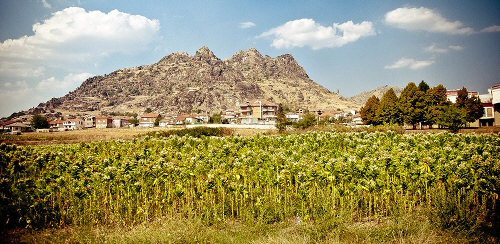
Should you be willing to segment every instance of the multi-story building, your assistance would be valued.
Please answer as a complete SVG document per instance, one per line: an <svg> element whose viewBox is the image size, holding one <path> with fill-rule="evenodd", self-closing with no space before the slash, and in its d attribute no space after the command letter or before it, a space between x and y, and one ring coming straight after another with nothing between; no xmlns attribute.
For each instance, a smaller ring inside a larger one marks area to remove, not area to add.
<svg viewBox="0 0 500 244"><path fill-rule="evenodd" d="M468 96L470 97L474 96L478 96L484 109L484 113L482 117L478 120L474 122L469 124L469 126L474 127L496 126L500 126L500 85L496 85L488 89L488 94L480 94L475 91L468 91ZM450 102L455 103L458 94L458 90L454 90L452 91L447 91L447 97Z"/></svg>
<svg viewBox="0 0 500 244"><path fill-rule="evenodd" d="M489 89L487 94L483 94L479 95L482 105L484 108L484 112L483 116L479 120L479 127L492 126L500 126L500 85L495 85L497 86L493 86Z"/></svg>
<svg viewBox="0 0 500 244"><path fill-rule="evenodd" d="M129 119L128 119L124 117L116 117L118 118L113 118L112 125L112 127L116 128L125 127L129 125Z"/></svg>
<svg viewBox="0 0 500 244"><path fill-rule="evenodd" d="M446 92L447 98L448 100L453 103L456 103L457 95L458 97L458 91L460 90L449 90ZM468 91L468 97L477 96L479 96L479 93L476 91Z"/></svg>
<svg viewBox="0 0 500 244"><path fill-rule="evenodd" d="M68 119L63 122L64 129L69 130L73 130L82 129L83 127L83 121L80 119Z"/></svg>
<svg viewBox="0 0 500 244"><path fill-rule="evenodd" d="M110 117L96 117L96 128L111 128L112 126L113 119Z"/></svg>
<svg viewBox="0 0 500 244"><path fill-rule="evenodd" d="M140 117L139 124L140 127L154 127L154 122L155 124L156 119L160 117L160 114L156 113L145 113Z"/></svg>
<svg viewBox="0 0 500 244"><path fill-rule="evenodd" d="M84 121L83 121L85 129L86 128L92 128L96 127L96 117L94 116L88 116L84 117Z"/></svg>
<svg viewBox="0 0 500 244"><path fill-rule="evenodd" d="M275 104L265 100L252 100L240 105L240 118L242 124L249 124L270 123L275 123L277 115L278 106Z"/></svg>

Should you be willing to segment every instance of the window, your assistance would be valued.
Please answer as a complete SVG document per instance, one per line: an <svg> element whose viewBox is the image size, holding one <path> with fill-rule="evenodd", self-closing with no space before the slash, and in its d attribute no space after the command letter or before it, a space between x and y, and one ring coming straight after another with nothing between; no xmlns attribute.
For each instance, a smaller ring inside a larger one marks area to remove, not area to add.
<svg viewBox="0 0 500 244"><path fill-rule="evenodd" d="M493 112L491 107L487 107L489 108L485 108L485 116L488 117L493 117Z"/></svg>

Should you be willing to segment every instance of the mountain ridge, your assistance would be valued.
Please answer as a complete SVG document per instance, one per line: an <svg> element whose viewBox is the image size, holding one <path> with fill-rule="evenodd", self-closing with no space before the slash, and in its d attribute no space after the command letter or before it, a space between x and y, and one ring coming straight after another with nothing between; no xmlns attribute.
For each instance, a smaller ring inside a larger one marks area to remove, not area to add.
<svg viewBox="0 0 500 244"><path fill-rule="evenodd" d="M363 104L362 99L346 98L332 92L310 79L303 67L302 68L291 54L284 54L273 58L267 55L263 56L257 49L240 50L227 59L221 61L208 47L203 46L192 56L185 52L172 53L165 56L155 63L136 67L119 69L105 75L91 77L84 81L78 88L62 97L52 99L26 111L27 114L44 114L56 117L62 115L81 115L86 114L97 115L105 113L141 113L150 108L154 113L204 111L212 113L219 112L230 109L237 111L240 104L253 99L263 99L292 108L299 108L313 110L358 110Z"/></svg>

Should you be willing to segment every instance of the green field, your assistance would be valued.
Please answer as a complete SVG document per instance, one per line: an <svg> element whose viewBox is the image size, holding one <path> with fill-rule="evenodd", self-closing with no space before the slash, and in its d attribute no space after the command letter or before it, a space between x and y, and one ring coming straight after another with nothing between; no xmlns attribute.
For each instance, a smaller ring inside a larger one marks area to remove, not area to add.
<svg viewBox="0 0 500 244"><path fill-rule="evenodd" d="M0 145L1 178L0 219L3 229L11 230L28 229L19 237L25 241L80 242L250 242L273 243L320 242L427 242L498 241L500 170L500 136L496 134L400 134L395 132L353 133L312 132L303 134L243 137L239 136L211 137L147 136L141 139L60 145L32 146Z"/></svg>

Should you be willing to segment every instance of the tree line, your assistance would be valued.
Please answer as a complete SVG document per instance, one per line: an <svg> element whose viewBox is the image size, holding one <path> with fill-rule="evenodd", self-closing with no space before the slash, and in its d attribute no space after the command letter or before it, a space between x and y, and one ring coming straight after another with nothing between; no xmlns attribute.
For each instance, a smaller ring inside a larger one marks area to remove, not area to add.
<svg viewBox="0 0 500 244"><path fill-rule="evenodd" d="M473 122L482 117L484 110L478 96L469 96L466 87L458 90L456 102L452 103L447 98L447 89L441 84L432 88L422 80L418 86L412 81L404 88L399 97L397 96L392 88L385 92L380 100L374 95L368 99L365 105L361 108L360 113L362 119L365 124L375 125L384 124L411 124L415 130L418 125L437 125L441 127L448 128L455 133L468 122Z"/></svg>

